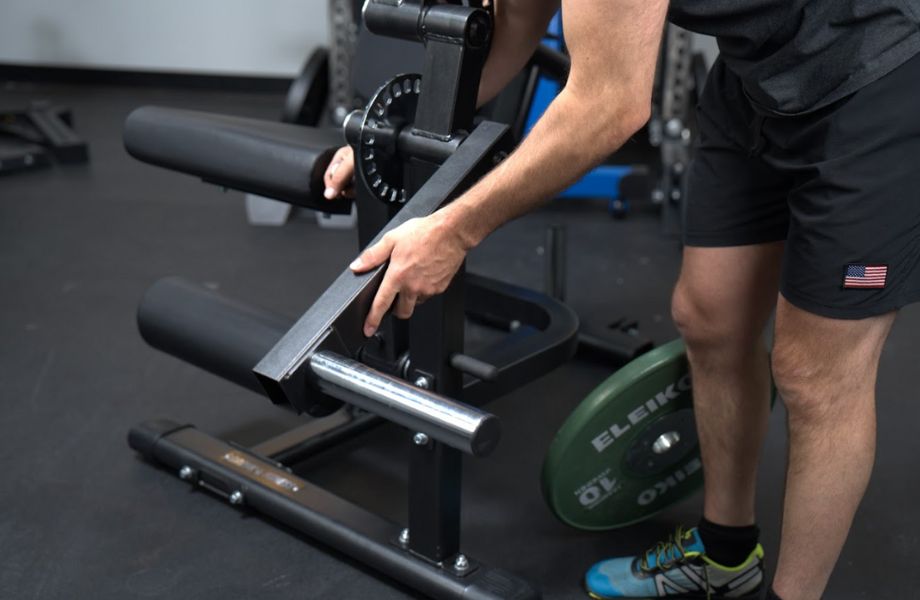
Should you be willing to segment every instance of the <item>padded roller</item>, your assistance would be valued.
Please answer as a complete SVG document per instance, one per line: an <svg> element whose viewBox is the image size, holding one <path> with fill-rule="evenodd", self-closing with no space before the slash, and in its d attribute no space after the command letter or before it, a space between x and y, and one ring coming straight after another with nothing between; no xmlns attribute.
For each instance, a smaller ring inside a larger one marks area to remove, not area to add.
<svg viewBox="0 0 920 600"><path fill-rule="evenodd" d="M326 201L323 197L323 175L336 149L346 143L341 131L320 129L269 121L194 111L149 106L136 109L126 119L123 143L130 154L141 161L200 177L206 181L220 186L257 194L328 213L347 214L351 209L351 200Z"/></svg>
<svg viewBox="0 0 920 600"><path fill-rule="evenodd" d="M264 394L264 390L252 371L253 366L265 355L293 324L292 319L235 301L198 285L176 277L158 280L146 293L138 309L137 317L138 327L143 338L149 345L258 393Z"/></svg>

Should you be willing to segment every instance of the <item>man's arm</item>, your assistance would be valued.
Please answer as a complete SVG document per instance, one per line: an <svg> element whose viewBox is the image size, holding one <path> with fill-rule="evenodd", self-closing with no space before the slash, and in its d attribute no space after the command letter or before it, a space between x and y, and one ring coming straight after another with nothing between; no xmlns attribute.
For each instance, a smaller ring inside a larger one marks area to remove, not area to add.
<svg viewBox="0 0 920 600"><path fill-rule="evenodd" d="M494 27L490 51L483 69L477 101L477 107L482 106L496 96L527 63L545 32L549 22L559 7L560 0L497 0L494 4ZM324 175L324 195L329 201L341 195L353 196L354 161L353 150L348 145L337 150Z"/></svg>
<svg viewBox="0 0 920 600"><path fill-rule="evenodd" d="M524 68L546 31L548 24L559 8L560 0L497 0L494 4L494 28L489 55L483 69L477 106L481 106L499 94L508 82Z"/></svg>
<svg viewBox="0 0 920 600"><path fill-rule="evenodd" d="M457 200L428 217L412 220L386 235L379 243L368 249L351 265L356 272L364 271L391 260L365 324L365 335L372 334L391 305L395 316L408 319L418 302L445 290L468 251L501 225L533 209L563 190L617 149L646 122L650 114L653 80L668 2L664 0L563 0L564 28L572 65L567 85L548 108L526 139L508 158Z"/></svg>

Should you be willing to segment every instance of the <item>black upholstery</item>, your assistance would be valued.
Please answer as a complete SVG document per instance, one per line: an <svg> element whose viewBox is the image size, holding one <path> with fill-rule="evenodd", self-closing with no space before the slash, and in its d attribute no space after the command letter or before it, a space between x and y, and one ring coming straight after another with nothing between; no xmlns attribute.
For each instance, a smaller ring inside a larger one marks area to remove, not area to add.
<svg viewBox="0 0 920 600"><path fill-rule="evenodd" d="M258 194L329 213L349 213L351 201L346 200L327 201L322 196L323 188L322 176L336 149L345 144L341 130L325 130L261 120L201 112L158 107L142 107L132 112L127 119L124 134L125 147L130 154L140 160L174 170L198 176L207 181L225 187Z"/></svg>

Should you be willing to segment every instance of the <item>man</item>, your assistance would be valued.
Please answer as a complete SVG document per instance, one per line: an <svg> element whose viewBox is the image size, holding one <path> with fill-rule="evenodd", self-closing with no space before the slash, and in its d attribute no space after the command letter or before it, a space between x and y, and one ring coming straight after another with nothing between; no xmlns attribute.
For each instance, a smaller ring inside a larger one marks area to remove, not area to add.
<svg viewBox="0 0 920 600"><path fill-rule="evenodd" d="M713 68L699 108L700 142L690 174L683 266L673 297L673 317L686 343L694 381L696 414L706 479L703 515L698 527L678 533L641 556L601 561L586 574L586 588L594 598L690 596L719 598L759 597L765 585L754 508L755 476L767 423L770 362L761 336L769 314L776 311L771 373L788 411L789 452L781 547L769 598L813 600L821 597L870 476L875 446L874 388L879 355L899 307L920 299L920 78L920 3L916 0L673 0L669 17L683 27L717 36L722 54ZM648 119L658 49L668 6L667 0L562 0L566 39L573 63L568 83L517 151L456 201L428 217L410 221L361 254L351 267L359 273L389 260L389 266L366 322L365 333L371 335L387 310L408 319L415 305L444 290L469 250L499 226L551 198L613 152ZM524 64L558 4L550 0L500 0L496 4L496 36L482 83L481 100L490 97ZM328 196L340 194L351 177L350 154L342 151L327 174Z"/></svg>

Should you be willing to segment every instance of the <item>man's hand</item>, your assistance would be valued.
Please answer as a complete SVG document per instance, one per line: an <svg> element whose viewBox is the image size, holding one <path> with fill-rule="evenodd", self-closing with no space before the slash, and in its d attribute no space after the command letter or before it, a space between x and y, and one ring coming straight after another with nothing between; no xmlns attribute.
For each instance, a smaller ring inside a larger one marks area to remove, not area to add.
<svg viewBox="0 0 920 600"><path fill-rule="evenodd" d="M418 304L445 290L460 267L469 249L462 237L449 223L440 210L427 217L412 219L388 233L376 244L366 249L349 267L356 273L366 272L389 260L389 264L364 325L364 333L368 338L375 333L388 309L393 308L393 313L397 318L408 319Z"/></svg>
<svg viewBox="0 0 920 600"><path fill-rule="evenodd" d="M344 146L336 152L324 175L324 197L328 200L333 200L340 196L352 197L354 193L354 157L352 147Z"/></svg>

